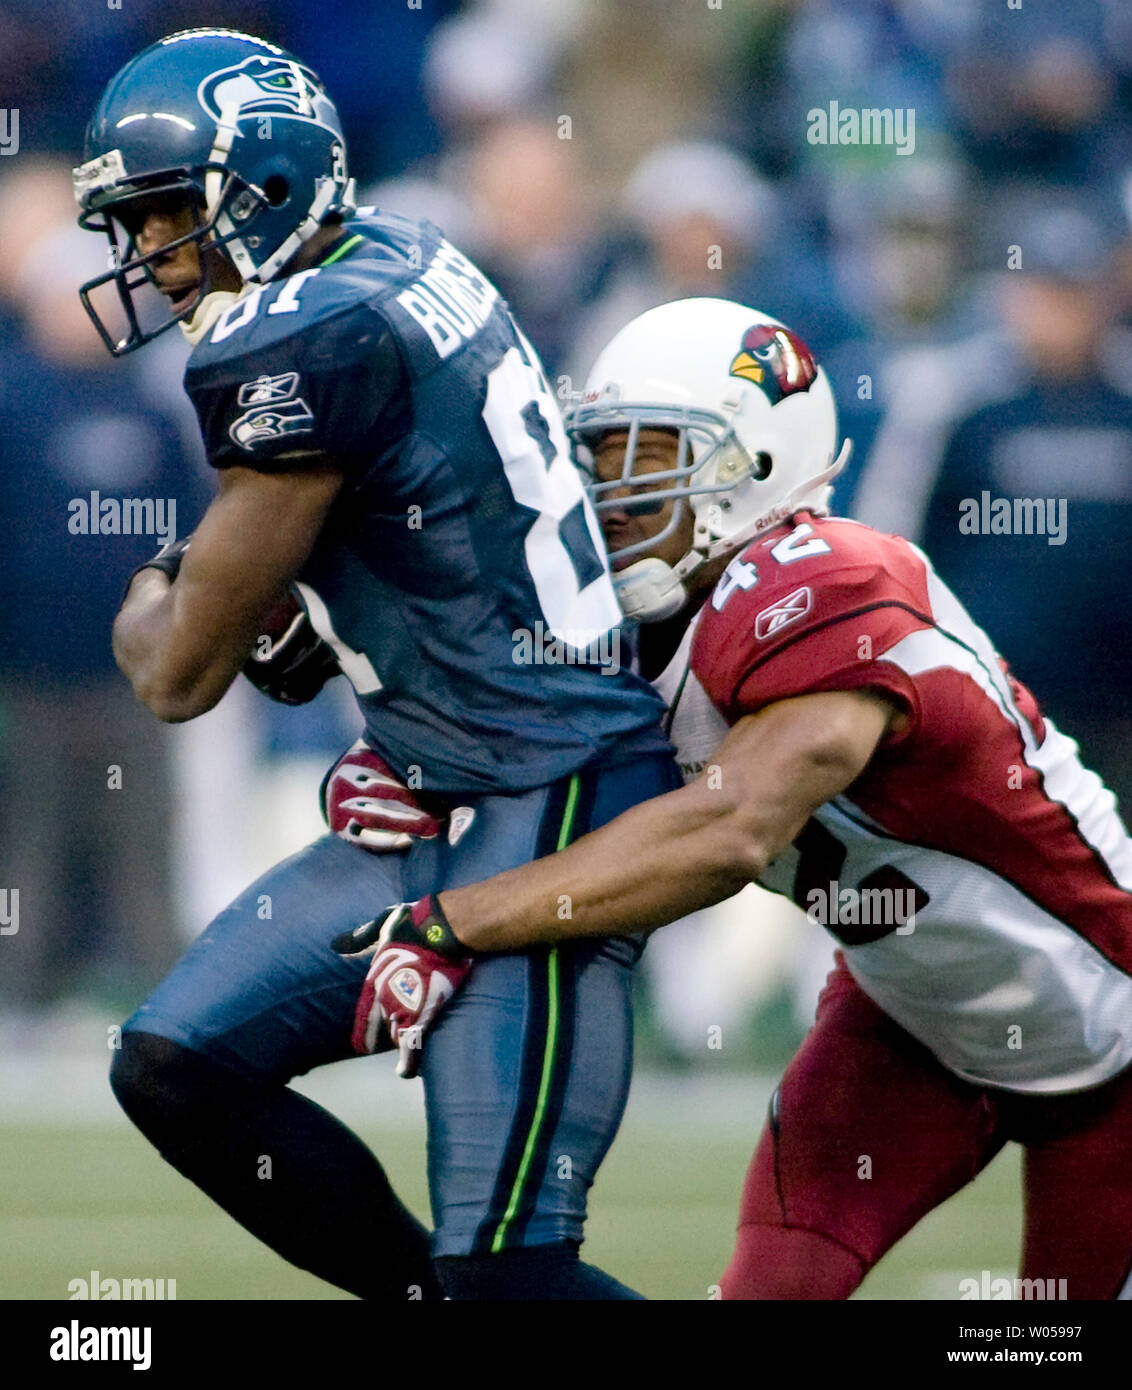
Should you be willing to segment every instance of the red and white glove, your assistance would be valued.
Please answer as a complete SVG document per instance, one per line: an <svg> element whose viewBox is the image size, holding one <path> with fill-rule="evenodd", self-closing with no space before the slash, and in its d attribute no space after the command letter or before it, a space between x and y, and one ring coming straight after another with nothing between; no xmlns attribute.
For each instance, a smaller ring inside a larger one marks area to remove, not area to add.
<svg viewBox="0 0 1132 1390"><path fill-rule="evenodd" d="M473 961L452 930L435 896L429 895L415 902L398 904L333 942L333 950L349 958L373 956L356 1010L351 1042L355 1052L363 1056L381 1050L386 1033L400 1052L396 1074L409 1079L418 1073L424 1033L471 972Z"/></svg>
<svg viewBox="0 0 1132 1390"><path fill-rule="evenodd" d="M377 853L408 850L416 839L433 839L442 832L444 821L425 809L412 790L404 785L384 760L359 739L328 772L322 784L321 797L324 819L331 830L345 840Z"/></svg>

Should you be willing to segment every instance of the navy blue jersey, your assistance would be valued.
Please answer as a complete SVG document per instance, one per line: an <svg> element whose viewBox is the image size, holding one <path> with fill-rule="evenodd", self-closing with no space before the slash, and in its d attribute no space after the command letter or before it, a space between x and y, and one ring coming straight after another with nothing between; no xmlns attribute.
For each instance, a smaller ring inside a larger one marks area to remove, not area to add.
<svg viewBox="0 0 1132 1390"><path fill-rule="evenodd" d="M572 464L560 417L540 364L492 284L431 225L385 215L359 215L318 266L249 292L224 312L192 353L185 379L213 466L276 471L308 466L321 454L345 471L346 481L298 581L315 629L334 647L365 717L367 738L403 777L419 768L421 790L441 795L522 790L551 782L600 757L616 760L668 747L657 723L664 710L654 692L619 660L618 613L598 525Z"/></svg>

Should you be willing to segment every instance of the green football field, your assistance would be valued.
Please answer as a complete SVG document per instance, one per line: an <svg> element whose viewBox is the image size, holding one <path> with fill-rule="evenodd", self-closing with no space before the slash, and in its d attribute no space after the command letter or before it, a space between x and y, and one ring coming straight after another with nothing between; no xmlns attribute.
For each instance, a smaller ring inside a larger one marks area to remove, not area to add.
<svg viewBox="0 0 1132 1390"><path fill-rule="evenodd" d="M176 1279L178 1299L334 1298L346 1296L281 1261L238 1227L162 1162L119 1113L107 1089L102 1059L89 1055L77 1060L32 1058L0 1091L0 1298L66 1299L68 1282L98 1270L103 1277ZM654 1299L706 1299L729 1254L741 1181L773 1081L768 1075L638 1073L625 1123L594 1189L587 1257ZM879 1299L956 1299L961 1278L1015 1273L1020 1223L1017 1150L1010 1149L974 1184L924 1221L870 1277L856 1297ZM302 1088L346 1120L374 1147L406 1201L428 1219L419 1083L396 1082L381 1058L329 1068Z"/></svg>

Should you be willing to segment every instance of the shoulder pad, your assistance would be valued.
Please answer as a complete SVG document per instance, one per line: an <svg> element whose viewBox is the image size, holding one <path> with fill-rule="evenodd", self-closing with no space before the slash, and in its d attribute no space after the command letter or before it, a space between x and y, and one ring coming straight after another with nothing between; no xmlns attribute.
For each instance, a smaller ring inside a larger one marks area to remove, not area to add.
<svg viewBox="0 0 1132 1390"><path fill-rule="evenodd" d="M806 517L747 547L726 570L704 608L693 651L693 662L701 683L720 708L732 718L778 699L824 689L890 684L880 656L909 631L931 624L924 561L909 544L853 522L820 520Z"/></svg>

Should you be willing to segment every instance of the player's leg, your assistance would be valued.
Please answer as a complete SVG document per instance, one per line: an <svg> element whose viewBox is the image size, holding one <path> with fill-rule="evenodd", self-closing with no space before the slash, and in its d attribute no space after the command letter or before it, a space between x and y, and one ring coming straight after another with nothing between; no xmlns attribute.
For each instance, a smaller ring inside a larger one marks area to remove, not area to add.
<svg viewBox="0 0 1132 1390"><path fill-rule="evenodd" d="M579 1259L588 1190L620 1122L628 1092L631 1064L631 964L572 943L552 950L497 957L482 962L427 1043L424 1064L429 1124L429 1174L437 1229L434 1248L444 1289L453 1298L632 1298L629 1290Z"/></svg>
<svg viewBox="0 0 1132 1390"><path fill-rule="evenodd" d="M987 1093L958 1079L865 996L839 959L819 1003L815 1025L784 1075L744 1184L736 1248L721 1285L726 1299L846 1299L882 1255L924 1215L972 1179L1002 1147L1004 1139L995 1104Z"/></svg>
<svg viewBox="0 0 1132 1390"><path fill-rule="evenodd" d="M334 936L400 895L399 865L327 836L270 871L220 914L145 1004L128 1020L112 1070L112 1087L127 1114L173 1166L282 1257L361 1297L409 1298L438 1296L426 1229L398 1202L377 1159L351 1131L315 1103L287 1088L287 1080L316 1066L352 1056L348 1038L365 963L345 961L328 948Z"/></svg>
<svg viewBox="0 0 1132 1390"><path fill-rule="evenodd" d="M589 1188L621 1121L628 1092L632 1043L631 974L640 949L634 941L576 943L482 960L427 1039L422 1064L429 1121L429 1164L438 1269L446 1292L456 1299L595 1299L635 1297L627 1288L579 1259ZM445 881L452 884L479 879L558 847L643 798L672 788L675 774L666 758L590 775L521 797L485 799Z"/></svg>
<svg viewBox="0 0 1132 1390"><path fill-rule="evenodd" d="M1021 1098L1011 1099L1011 1136L1025 1144L1023 1184L1025 1214L1022 1267L1022 1297L1080 1300L1132 1300L1132 1068L1095 1091L1047 1099Z"/></svg>

